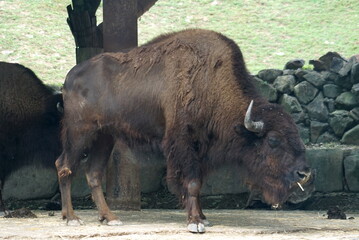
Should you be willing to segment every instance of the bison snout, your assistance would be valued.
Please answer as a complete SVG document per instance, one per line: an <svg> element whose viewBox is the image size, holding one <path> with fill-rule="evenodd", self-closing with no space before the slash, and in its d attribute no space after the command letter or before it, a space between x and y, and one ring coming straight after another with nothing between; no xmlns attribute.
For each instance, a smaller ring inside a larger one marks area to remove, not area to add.
<svg viewBox="0 0 359 240"><path fill-rule="evenodd" d="M312 173L310 169L306 169L305 171L296 171L296 175L298 179L298 181L300 184L304 184L308 182L312 175Z"/></svg>

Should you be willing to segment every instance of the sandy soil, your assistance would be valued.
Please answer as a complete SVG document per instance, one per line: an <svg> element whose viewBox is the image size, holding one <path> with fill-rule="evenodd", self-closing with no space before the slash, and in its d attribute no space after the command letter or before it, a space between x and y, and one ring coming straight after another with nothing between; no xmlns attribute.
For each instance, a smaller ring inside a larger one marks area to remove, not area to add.
<svg viewBox="0 0 359 240"><path fill-rule="evenodd" d="M82 226L68 226L60 217L60 211L55 211L54 216L50 216L48 211L32 211L39 217L35 218L0 218L0 239L127 239L131 240L138 239L157 239L161 240L168 239L271 239L288 239L346 239L350 240L359 239L359 213L346 212L348 218L355 218L348 220L328 220L325 212L313 211L275 211L253 210L205 210L207 217L214 226L206 228L206 234L194 234L186 232L185 215L182 210L153 210L131 211L115 211L124 223L124 226L108 226L97 221L97 212L92 210L75 211L86 223Z"/></svg>

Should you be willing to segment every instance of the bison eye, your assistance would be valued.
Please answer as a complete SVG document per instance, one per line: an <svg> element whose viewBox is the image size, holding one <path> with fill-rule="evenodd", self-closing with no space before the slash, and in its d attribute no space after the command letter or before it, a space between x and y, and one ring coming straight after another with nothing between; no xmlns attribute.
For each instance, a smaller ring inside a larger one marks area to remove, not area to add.
<svg viewBox="0 0 359 240"><path fill-rule="evenodd" d="M275 148L279 146L280 144L280 140L276 137L269 137L268 139L268 143L271 148Z"/></svg>

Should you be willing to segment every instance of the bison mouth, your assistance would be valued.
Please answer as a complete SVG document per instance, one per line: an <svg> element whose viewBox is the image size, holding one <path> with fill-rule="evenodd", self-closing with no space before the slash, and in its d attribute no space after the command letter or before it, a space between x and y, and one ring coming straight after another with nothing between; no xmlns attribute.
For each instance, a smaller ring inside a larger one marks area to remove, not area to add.
<svg viewBox="0 0 359 240"><path fill-rule="evenodd" d="M298 171L299 180L297 181L296 182L294 185L296 184L302 192L305 192L305 188L302 186L305 186L313 177L312 178L312 174L311 170L310 172L302 172ZM297 186L293 186L293 188L295 187Z"/></svg>
<svg viewBox="0 0 359 240"><path fill-rule="evenodd" d="M305 179L302 181L298 182L302 187L303 189L300 188L299 185L297 186L296 187L294 183L293 189L287 201L288 202L292 204L297 204L303 202L311 197L312 193L315 191L315 187L314 183L316 172L314 171L312 171L310 175Z"/></svg>
<svg viewBox="0 0 359 240"><path fill-rule="evenodd" d="M272 209L277 209L281 208L282 204L287 201L298 203L307 200L311 195L314 190L314 174L309 171L307 172L298 172L298 177L294 180L284 179L280 181L273 179L265 179L265 183L262 187L262 193L264 200L267 204L271 205Z"/></svg>

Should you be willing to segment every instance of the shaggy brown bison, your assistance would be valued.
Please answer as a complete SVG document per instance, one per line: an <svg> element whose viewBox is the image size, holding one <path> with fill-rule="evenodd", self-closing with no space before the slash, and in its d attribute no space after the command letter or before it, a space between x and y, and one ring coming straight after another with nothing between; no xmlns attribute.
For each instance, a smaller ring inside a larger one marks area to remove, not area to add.
<svg viewBox="0 0 359 240"><path fill-rule="evenodd" d="M4 210L1 191L4 182L11 172L24 165L32 163L44 164L44 166L53 167L56 159L61 152L60 131L60 119L61 115L57 109L57 104L62 102L62 95L50 88L44 85L40 79L29 69L21 65L12 63L0 62L0 210Z"/></svg>
<svg viewBox="0 0 359 240"><path fill-rule="evenodd" d="M160 144L167 161L167 181L169 186L177 192L188 214L188 230L192 232L204 232L207 221L202 211L199 199L201 185L208 172L225 164L234 164L252 187L261 190L266 202L273 205L282 204L294 189L309 178L310 172L305 159L305 148L299 136L296 126L289 115L280 106L271 104L258 94L247 72L241 52L236 44L230 39L218 33L206 30L193 29L161 36L142 46L125 53L106 53L95 57L75 67L68 73L63 89L64 107L64 114L62 136L63 152L56 162L62 196L62 214L69 224L82 224L81 220L74 214L70 193L71 179L84 156L88 156L86 177L99 212L99 220L106 220L109 225L122 224L119 220L109 209L105 201L101 187L101 181L105 167L115 141L121 141L129 146L151 143Z"/></svg>

